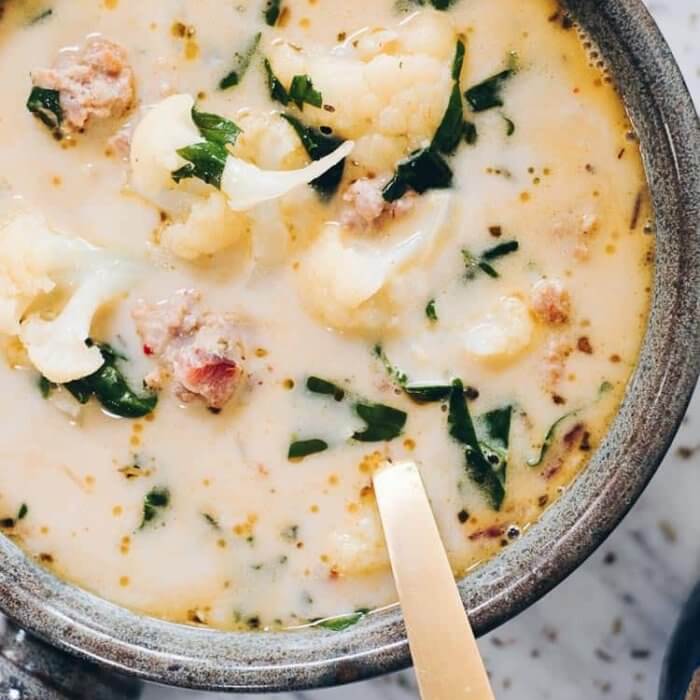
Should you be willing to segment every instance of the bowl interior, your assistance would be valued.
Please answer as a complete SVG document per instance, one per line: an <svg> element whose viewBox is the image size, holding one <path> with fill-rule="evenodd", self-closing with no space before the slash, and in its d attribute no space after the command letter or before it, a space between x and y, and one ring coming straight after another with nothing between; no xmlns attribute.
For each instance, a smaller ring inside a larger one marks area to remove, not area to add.
<svg viewBox="0 0 700 700"><path fill-rule="evenodd" d="M477 632L484 633L521 611L568 575L603 541L632 505L658 467L683 416L700 368L700 124L676 64L657 28L639 0L567 0L567 8L601 50L622 93L641 141L656 213L657 265L651 317L641 356L621 410L606 439L587 468L560 500L516 544L460 582L461 593ZM372 615L344 634L312 630L289 633L231 634L176 625L136 615L62 582L30 562L11 541L0 537L0 607L22 625L60 648L157 682L212 689L251 690L299 689L344 683L403 668L411 663L399 610L395 608Z"/></svg>

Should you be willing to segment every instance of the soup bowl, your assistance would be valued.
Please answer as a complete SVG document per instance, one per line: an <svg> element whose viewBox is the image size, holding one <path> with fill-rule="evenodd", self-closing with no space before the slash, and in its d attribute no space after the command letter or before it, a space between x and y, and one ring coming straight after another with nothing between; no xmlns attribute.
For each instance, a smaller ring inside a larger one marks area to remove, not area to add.
<svg viewBox="0 0 700 700"><path fill-rule="evenodd" d="M458 583L476 633L483 634L522 611L567 576L590 555L625 515L660 465L685 411L700 369L700 121L669 48L640 0L567 0L566 10L601 51L624 99L641 143L655 211L655 221L648 234L657 236L656 269L652 308L641 356L621 408L605 440L579 478L518 541ZM404 668L411 662L400 610L395 607L368 616L353 628L341 634L315 629L281 633L228 633L173 624L132 613L59 580L27 559L11 541L0 537L0 607L16 623L52 646L37 641L6 657L21 668L15 670L28 685L37 673L64 689L97 682L91 672L51 657L53 647L106 668L161 683L197 688L237 691L290 690L341 684ZM104 695L125 698L130 691L120 684Z"/></svg>

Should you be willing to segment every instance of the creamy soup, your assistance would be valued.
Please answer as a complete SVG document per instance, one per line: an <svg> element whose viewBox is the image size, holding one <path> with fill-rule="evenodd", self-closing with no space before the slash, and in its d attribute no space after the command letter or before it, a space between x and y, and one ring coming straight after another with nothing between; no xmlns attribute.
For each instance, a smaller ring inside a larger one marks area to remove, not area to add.
<svg viewBox="0 0 700 700"><path fill-rule="evenodd" d="M605 435L636 362L647 319L653 264L650 205L637 141L618 95L595 48L552 0L458 0L451 2L300 0L223 2L219 0L8 0L0 20L3 110L0 115L0 330L4 352L0 370L0 515L4 533L59 577L130 609L170 620L229 629L286 628L312 624L340 631L396 598L372 488L372 473L387 460L413 460L420 468L456 575L464 575L521 536L570 484Z"/></svg>

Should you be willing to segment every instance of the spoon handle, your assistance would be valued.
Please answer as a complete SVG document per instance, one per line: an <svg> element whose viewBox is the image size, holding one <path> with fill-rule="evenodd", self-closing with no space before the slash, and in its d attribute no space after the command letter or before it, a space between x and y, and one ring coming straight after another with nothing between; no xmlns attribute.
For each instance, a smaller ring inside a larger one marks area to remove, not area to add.
<svg viewBox="0 0 700 700"><path fill-rule="evenodd" d="M406 462L387 466L375 474L374 486L392 567L402 609L422 700L494 700L494 696L445 551L433 515L419 472L415 464Z"/></svg>

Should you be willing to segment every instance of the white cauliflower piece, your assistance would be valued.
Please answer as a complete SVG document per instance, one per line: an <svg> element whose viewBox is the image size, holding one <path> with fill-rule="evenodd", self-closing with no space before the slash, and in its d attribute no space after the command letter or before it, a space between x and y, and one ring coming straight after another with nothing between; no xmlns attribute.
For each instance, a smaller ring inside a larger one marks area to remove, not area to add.
<svg viewBox="0 0 700 700"><path fill-rule="evenodd" d="M276 112L246 114L236 120L242 130L237 139L233 151L234 155L243 160L248 161L266 170L287 170L303 167L308 161L308 156L297 134L291 125Z"/></svg>
<svg viewBox="0 0 700 700"><path fill-rule="evenodd" d="M120 294L127 292L132 282L134 269L130 264L113 258L82 240L67 238L51 231L42 217L35 214L19 213L0 229L0 332L20 338L37 369L52 382L61 383L78 379L94 372L103 364L98 348L88 348L85 344L90 332L93 316L101 306ZM53 297L47 296L54 291L73 294L61 312L54 321L43 321L40 312L52 312Z"/></svg>
<svg viewBox="0 0 700 700"><path fill-rule="evenodd" d="M164 190L171 189L176 186L170 173L185 165L186 161L177 154L177 150L204 141L192 119L193 97L185 94L178 94L164 99L148 111L135 130L132 138L130 155L131 167L131 181L135 190L147 198L155 198Z"/></svg>
<svg viewBox="0 0 700 700"><path fill-rule="evenodd" d="M329 558L334 570L342 576L355 576L371 574L386 569L390 565L378 514L375 509L373 513L366 513L347 525L344 529L331 532L329 538Z"/></svg>
<svg viewBox="0 0 700 700"><path fill-rule="evenodd" d="M382 238L370 240L350 236L339 224L330 223L325 226L319 238L303 262L300 271L303 298L310 309L327 323L339 329L370 325L381 322L381 310L370 305L396 274L424 260L434 249L438 238L448 219L451 196L445 192L434 192L420 199L412 215L392 222L385 227Z"/></svg>
<svg viewBox="0 0 700 700"><path fill-rule="evenodd" d="M488 361L501 361L513 359L530 345L533 333L533 323L528 309L525 303L517 297L511 296L503 296L492 310L476 324L467 330L464 340L467 352L481 360Z"/></svg>
<svg viewBox="0 0 700 700"><path fill-rule="evenodd" d="M97 269L87 275L58 316L53 320L44 320L37 314L29 316L21 325L20 338L26 349L30 360L40 373L50 381L61 384L93 374L103 365L104 360L98 346L88 347L85 341L89 338L93 317L102 306L127 291L133 280L133 267L117 261L111 265Z"/></svg>
<svg viewBox="0 0 700 700"><path fill-rule="evenodd" d="M192 118L193 98L188 95L175 95L165 99L152 108L136 128L132 141L131 158L132 182L135 188L148 198L155 199L165 190L174 188L176 184L172 177L172 172L185 165L186 161L176 153L178 149L204 141ZM232 155L228 156L221 180L221 190L227 195L229 206L235 211L245 211L261 203L281 197L300 185L309 183L330 169L349 155L355 145L348 140L332 153L300 169L284 171L267 171Z"/></svg>
<svg viewBox="0 0 700 700"><path fill-rule="evenodd" d="M233 212L227 205L226 198L218 192L213 192L205 199L195 201L185 221L168 226L162 234L162 243L178 257L188 260L194 260L202 256L214 254L235 244L250 227L249 219L245 214Z"/></svg>
<svg viewBox="0 0 700 700"><path fill-rule="evenodd" d="M354 145L352 141L346 141L330 154L300 169L285 171L275 171L263 170L254 165L232 156L227 159L222 178L222 191L227 195L229 206L235 211L246 211L261 203L277 199L290 192L300 185L306 184L319 177L336 165L352 152Z"/></svg>
<svg viewBox="0 0 700 700"><path fill-rule="evenodd" d="M314 125L331 127L339 136L355 139L371 133L394 137L409 137L413 145L432 137L444 113L451 87L451 61L456 39L455 31L448 17L443 13L428 11L415 14L392 32L374 29L349 41L330 53L318 46L300 51L289 43L278 41L268 47L268 58L275 74L287 88L295 74L308 74L323 97L324 104L333 106L333 112L304 105L304 119Z"/></svg>

